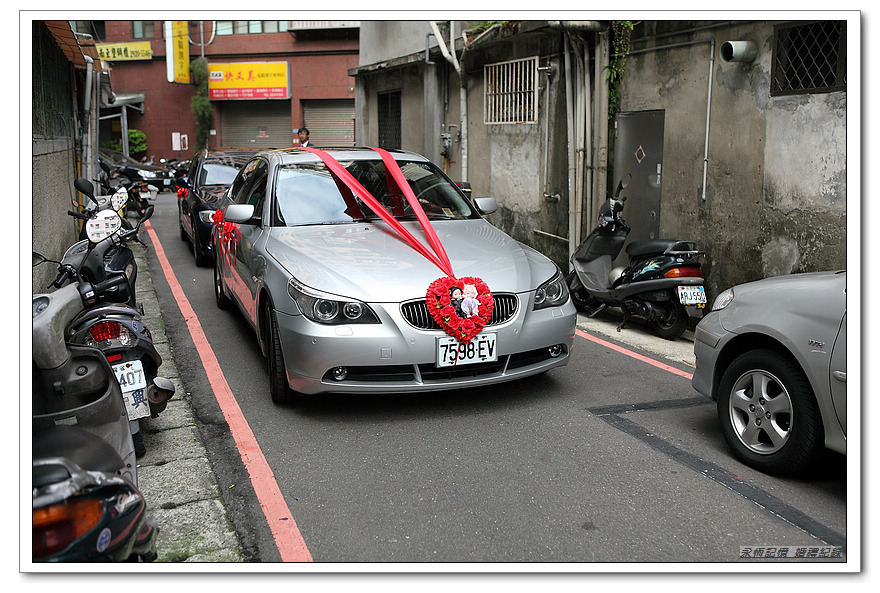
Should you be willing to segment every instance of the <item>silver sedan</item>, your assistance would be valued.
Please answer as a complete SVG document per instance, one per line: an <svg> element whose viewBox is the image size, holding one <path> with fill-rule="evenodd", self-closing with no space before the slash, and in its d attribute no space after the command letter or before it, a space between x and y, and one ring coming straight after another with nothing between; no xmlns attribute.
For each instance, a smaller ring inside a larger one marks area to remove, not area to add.
<svg viewBox="0 0 880 593"><path fill-rule="evenodd" d="M469 201L447 176L423 156L399 151L385 154L396 161L396 173L405 177L406 192L396 185L377 151L369 149L330 149L318 152L295 149L261 153L244 166L230 187L215 220L215 297L221 309L235 303L254 329L268 361L272 399L277 403L291 402L295 395L329 392L376 393L428 391L489 385L537 374L568 364L577 315L560 270L548 258L502 233L480 216L498 208L491 197ZM466 312L460 304L470 289L479 302ZM384 210L378 213L370 198ZM437 267L446 260L451 268Z"/></svg>
<svg viewBox="0 0 880 593"><path fill-rule="evenodd" d="M734 454L744 463L768 473L793 473L807 466L824 447L846 454L846 271L781 276L736 286L721 293L716 299L710 312L698 325L695 332L696 369L691 382L697 391L717 401L718 416L723 436Z"/></svg>

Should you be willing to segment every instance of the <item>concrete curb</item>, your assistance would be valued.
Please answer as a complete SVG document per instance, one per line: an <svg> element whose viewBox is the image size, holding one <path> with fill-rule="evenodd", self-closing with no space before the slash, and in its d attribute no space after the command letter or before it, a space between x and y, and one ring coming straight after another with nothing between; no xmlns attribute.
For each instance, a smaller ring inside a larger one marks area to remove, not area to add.
<svg viewBox="0 0 880 593"><path fill-rule="evenodd" d="M216 480L195 422L190 399L182 384L167 337L144 246L131 244L138 265L137 300L144 312L143 321L150 330L156 347L163 359L159 374L171 380L176 386L175 394L158 418L142 419L140 423L147 451L138 461L138 486L147 501L147 513L159 530L157 542L158 562L247 562L239 539L227 515Z"/></svg>

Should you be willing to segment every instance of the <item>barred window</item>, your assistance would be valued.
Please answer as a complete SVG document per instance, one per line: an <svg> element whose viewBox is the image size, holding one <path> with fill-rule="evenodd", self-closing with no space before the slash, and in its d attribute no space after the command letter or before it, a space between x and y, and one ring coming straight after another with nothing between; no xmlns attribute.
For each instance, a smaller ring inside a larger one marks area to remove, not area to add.
<svg viewBox="0 0 880 593"><path fill-rule="evenodd" d="M538 56L529 58L484 65L484 120L486 124L537 123L537 78Z"/></svg>
<svg viewBox="0 0 880 593"><path fill-rule="evenodd" d="M771 76L771 96L811 93L822 93L846 89L846 21L819 21L817 22L799 22L777 25L774 29L774 52Z"/></svg>
<svg viewBox="0 0 880 593"><path fill-rule="evenodd" d="M401 91L397 91L387 92L378 94L378 119L379 147L387 149L399 149L402 147L401 136Z"/></svg>

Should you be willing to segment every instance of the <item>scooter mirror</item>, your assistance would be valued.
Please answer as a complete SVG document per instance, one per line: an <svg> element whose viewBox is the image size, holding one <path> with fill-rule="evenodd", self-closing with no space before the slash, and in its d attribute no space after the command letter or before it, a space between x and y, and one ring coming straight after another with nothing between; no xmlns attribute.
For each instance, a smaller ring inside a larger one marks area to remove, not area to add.
<svg viewBox="0 0 880 593"><path fill-rule="evenodd" d="M93 243L97 243L116 233L122 226L122 219L115 210L100 210L95 216L86 222L86 234L89 240Z"/></svg>
<svg viewBox="0 0 880 593"><path fill-rule="evenodd" d="M111 197L111 205L113 209L118 212L121 210L126 203L128 199L128 193L126 187L119 187Z"/></svg>
<svg viewBox="0 0 880 593"><path fill-rule="evenodd" d="M628 173L627 175L622 178L619 182L617 187L615 191L615 197L619 196L623 189L625 189L629 184L632 178L632 175Z"/></svg>

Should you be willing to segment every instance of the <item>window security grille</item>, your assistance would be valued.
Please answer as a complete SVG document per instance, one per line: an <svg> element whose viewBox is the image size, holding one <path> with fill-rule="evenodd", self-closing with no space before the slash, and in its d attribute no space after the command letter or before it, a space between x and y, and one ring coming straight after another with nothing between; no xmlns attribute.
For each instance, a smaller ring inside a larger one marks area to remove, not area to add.
<svg viewBox="0 0 880 593"><path fill-rule="evenodd" d="M380 148L391 149L401 149L401 91L378 93L378 121L379 143Z"/></svg>
<svg viewBox="0 0 880 593"><path fill-rule="evenodd" d="M485 89L484 106L484 123L489 124L537 123L537 101L538 95L537 80L538 56L524 59L508 61L484 66L484 85Z"/></svg>
<svg viewBox="0 0 880 593"><path fill-rule="evenodd" d="M818 22L798 22L775 26L774 35L774 52L771 76L771 96L812 93L822 93L841 90L846 90L846 23L842 21L822 21Z"/></svg>

